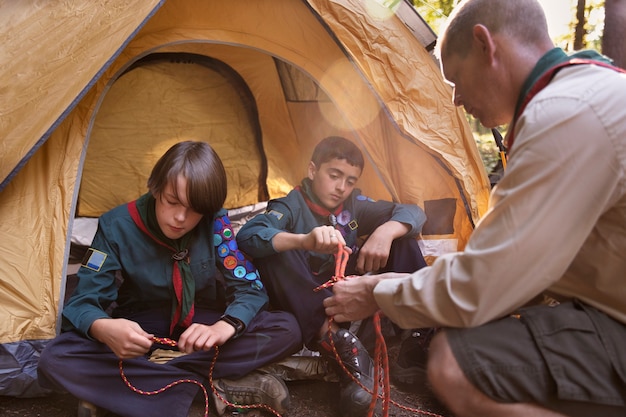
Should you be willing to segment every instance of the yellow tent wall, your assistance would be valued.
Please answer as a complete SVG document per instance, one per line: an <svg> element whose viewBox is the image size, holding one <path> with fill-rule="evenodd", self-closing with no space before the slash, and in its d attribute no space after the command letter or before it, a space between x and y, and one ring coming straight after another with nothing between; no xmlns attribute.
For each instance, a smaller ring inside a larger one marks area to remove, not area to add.
<svg viewBox="0 0 626 417"><path fill-rule="evenodd" d="M316 143L328 134L343 134L360 146L368 162L359 185L368 196L427 206L430 201L447 200L454 202L453 233L421 237L425 247L435 256L445 250L461 250L486 207L489 185L464 114L451 103L451 93L431 55L398 16L377 19L371 13L377 2L357 0L251 0L247 1L187 0L152 1L122 0L41 3L36 1L0 1L0 35L4 41L0 51L0 129L2 134L0 176L0 344L54 337L63 296L72 220L75 215L96 216L120 203L136 197L146 179L141 177L142 167L151 167L166 145L202 133L189 129L174 129L153 144L148 122L132 154L134 159L141 158L132 187L91 169L107 159L122 163L125 148L119 149L115 158L99 158L107 147L106 128L124 119L109 118L119 107L113 97L132 97L132 91L122 87L132 65L154 53L188 53L220 60L238 73L248 87L255 102L268 169L267 182L269 197L281 197L304 177L306 164ZM282 61L312 80L329 100L313 101L286 101L275 61ZM247 179L229 190L228 209L258 201L257 193L240 191L251 182ZM219 140L222 134L203 138L216 147L223 159L237 160ZM101 188L106 198L89 197L89 188ZM241 165L257 167L252 155ZM121 140L129 152L133 149L131 140Z"/></svg>

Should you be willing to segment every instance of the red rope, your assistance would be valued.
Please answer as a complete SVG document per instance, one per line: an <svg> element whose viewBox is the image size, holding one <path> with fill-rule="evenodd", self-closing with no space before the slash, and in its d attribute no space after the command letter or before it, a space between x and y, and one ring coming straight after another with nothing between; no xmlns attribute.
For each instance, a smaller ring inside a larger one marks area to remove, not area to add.
<svg viewBox="0 0 626 417"><path fill-rule="evenodd" d="M128 379L123 369L123 361L119 360L119 366L120 374L122 379L129 389L139 394L151 396L159 394L177 385L184 383L191 383L197 385L201 388L204 395L205 403L205 408L204 417L209 417L209 398L207 390L201 382L193 379L179 379L159 389L151 391L146 391L135 387ZM220 394L215 387L213 381L213 372L219 351L218 345L214 346L215 354L212 360L209 372L209 383L212 391L219 400L223 402L228 406L239 409L257 409L261 408L271 413L277 417L281 417L280 413L266 404L253 404L247 405L231 403ZM167 338L152 337L154 343L176 347L177 341Z"/></svg>
<svg viewBox="0 0 626 417"><path fill-rule="evenodd" d="M338 363L343 370L351 379L372 396L372 400L369 407L368 413L368 417L373 417L378 399L382 400L382 417L388 417L390 404L407 411L421 415L433 417L444 417L438 414L423 410L406 406L398 403L391 398L389 374L388 352L382 331L381 320L382 312L378 310L373 317L373 321L376 337L374 360L374 379L375 383L372 391L365 386L347 369L337 351L333 340L331 326L333 318L329 316L328 336L333 353ZM314 291L318 291L322 289L331 287L337 282L345 278L345 269L349 257L349 253L341 243L336 254L335 275L329 280L323 284L315 288ZM378 391L382 386L382 391L379 395Z"/></svg>
<svg viewBox="0 0 626 417"><path fill-rule="evenodd" d="M390 390L388 355L386 344L382 333L381 320L382 312L378 311L373 318L376 335L376 340L374 360L375 365L374 372L374 387L373 391L366 387L346 368L337 351L333 340L331 326L333 319L329 317L329 327L328 332L331 348L339 365L358 385L373 397L368 411L368 417L373 417L378 398L382 400L383 417L388 417L390 404L407 411L430 417L444 417L438 414L423 410L402 405L391 399ZM200 381L189 379L181 379L173 382L159 389L151 391L146 391L136 388L127 378L123 370L122 359L119 363L120 375L127 386L133 391L142 395L154 395L159 394L174 386L184 383L192 383L199 386L202 390L205 398L205 412L204 417L209 417L209 402L207 390ZM214 346L215 350L209 373L209 381L212 391L218 399L222 401L230 407L242 409L254 409L261 408L268 411L277 417L282 417L279 413L271 407L265 404L242 405L229 402L215 388L213 382L213 370L219 351L218 346ZM336 282L345 278L345 270L350 253L340 244L339 249L336 254L335 275L327 282L314 289L316 291L333 286ZM177 341L166 338L152 337L155 343L177 347ZM377 392L382 386L382 394Z"/></svg>

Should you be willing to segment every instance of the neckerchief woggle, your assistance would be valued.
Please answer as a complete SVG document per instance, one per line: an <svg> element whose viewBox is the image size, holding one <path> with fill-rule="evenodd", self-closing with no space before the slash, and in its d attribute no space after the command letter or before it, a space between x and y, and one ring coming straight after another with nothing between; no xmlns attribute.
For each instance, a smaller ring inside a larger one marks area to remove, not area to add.
<svg viewBox="0 0 626 417"><path fill-rule="evenodd" d="M622 69L611 65L611 60L595 51L590 50L580 51L572 55L568 55L560 48L554 48L547 53L539 60L529 76L523 84L521 93L516 106L515 116L509 127L506 140L508 151L512 148L515 137L515 124L523 112L530 101L544 88L549 84L558 71L567 66L585 64L591 64L613 69L622 73L626 72Z"/></svg>
<svg viewBox="0 0 626 417"><path fill-rule="evenodd" d="M174 240L166 237L159 226L156 218L155 199L150 192L127 204L130 215L138 227L158 244L171 250L173 263L172 281L175 295L172 306L172 318L170 326L170 335L176 326L187 327L191 324L194 312L195 283L189 263L188 248L192 233L185 234L182 238Z"/></svg>
<svg viewBox="0 0 626 417"><path fill-rule="evenodd" d="M343 211L343 202L336 208L332 211L329 210L321 204L319 200L314 194L311 189L311 181L308 177L302 180L301 185L296 186L295 190L299 191L303 197L307 205L312 212L328 219L332 226L337 227L337 216Z"/></svg>

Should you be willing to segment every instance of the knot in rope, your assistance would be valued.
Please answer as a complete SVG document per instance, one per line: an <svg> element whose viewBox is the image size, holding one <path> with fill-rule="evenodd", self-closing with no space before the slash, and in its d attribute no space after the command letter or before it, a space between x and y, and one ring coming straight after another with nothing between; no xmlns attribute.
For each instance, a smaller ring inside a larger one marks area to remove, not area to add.
<svg viewBox="0 0 626 417"><path fill-rule="evenodd" d="M370 390L347 369L336 349L333 338L331 326L332 322L334 321L332 317L328 317L328 337L334 355L339 365L346 374L358 385L373 397L368 410L368 417L373 417L378 399L382 399L382 417L389 417L389 405L392 404L401 409L421 415L432 417L444 417L438 414L402 405L391 399L391 395L389 375L388 353L386 343L383 335L381 323L382 312L378 310L373 317L373 323L376 337L374 359L374 389ZM338 281L345 279L345 269L350 255L343 244L339 244L337 253L335 255L336 260L335 265L335 275L328 281L314 289L316 292L322 289L331 287ZM381 388L381 394L377 393Z"/></svg>
<svg viewBox="0 0 626 417"><path fill-rule="evenodd" d="M200 387L204 395L205 404L204 417L209 417L209 398L207 390L200 381L192 379L179 379L159 389L148 391L137 388L130 382L123 369L123 362L120 358L119 363L119 369L121 377L127 387L138 394L151 396L159 394L177 385L184 383L191 383ZM212 347L216 350L211 363L208 377L210 386L213 393L217 398L228 406L238 409L263 409L271 413L277 417L282 417L279 413L267 404L250 404L244 405L230 402L221 395L214 386L213 377L213 372L220 348L216 345ZM178 347L177 341L168 338L152 337L152 341L157 344L165 345L173 347Z"/></svg>

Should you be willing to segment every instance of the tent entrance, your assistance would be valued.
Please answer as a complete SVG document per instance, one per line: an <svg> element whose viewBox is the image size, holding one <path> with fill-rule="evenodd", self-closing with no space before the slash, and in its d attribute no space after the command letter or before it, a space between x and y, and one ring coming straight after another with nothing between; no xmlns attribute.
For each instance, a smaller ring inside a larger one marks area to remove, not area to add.
<svg viewBox="0 0 626 417"><path fill-rule="evenodd" d="M146 192L147 179L156 160L174 143L184 140L199 140L208 142L221 157L227 170L229 189L226 207L239 207L268 199L267 180L267 163L264 151L256 104L249 88L239 74L222 61L202 55L187 53L155 53L138 60L116 79L105 96L95 117L85 159L78 203L77 216L95 217Z"/></svg>

